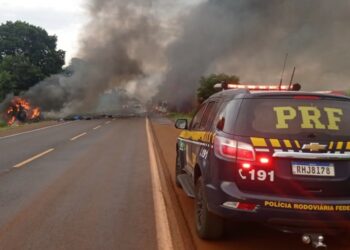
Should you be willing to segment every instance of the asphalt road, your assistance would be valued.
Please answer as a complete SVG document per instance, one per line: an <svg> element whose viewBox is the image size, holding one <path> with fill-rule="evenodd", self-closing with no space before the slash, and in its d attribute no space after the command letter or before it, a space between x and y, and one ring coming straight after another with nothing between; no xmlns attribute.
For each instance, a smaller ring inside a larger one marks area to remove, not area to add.
<svg viewBox="0 0 350 250"><path fill-rule="evenodd" d="M73 122L10 137L0 137L0 249L139 249L157 249L157 241L147 138L144 119L130 119L128 120L102 120Z"/></svg>
<svg viewBox="0 0 350 250"><path fill-rule="evenodd" d="M167 240L172 242L173 250L194 249L207 250L250 249L312 249L300 243L300 236L284 234L255 224L239 225L233 224L227 228L227 235L221 241L204 241L199 239L195 233L193 217L193 200L189 199L180 189L176 188L174 182L175 144L179 131L174 129L169 120L163 118L153 119L154 138L148 134L145 119L129 119L81 121L58 124L48 127L15 135L0 137L0 250L83 249L104 250L125 249L168 250ZM348 238L326 238L331 249L349 249ZM163 186L154 187L155 179ZM160 169L159 173L155 175L155 168ZM161 213L167 213L165 221ZM150 148L154 146L153 158ZM167 238L167 232L171 237Z"/></svg>

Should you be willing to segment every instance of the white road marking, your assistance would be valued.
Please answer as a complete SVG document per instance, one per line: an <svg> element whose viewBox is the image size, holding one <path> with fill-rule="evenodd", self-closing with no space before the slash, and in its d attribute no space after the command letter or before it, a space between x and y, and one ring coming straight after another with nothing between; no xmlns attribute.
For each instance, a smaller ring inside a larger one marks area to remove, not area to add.
<svg viewBox="0 0 350 250"><path fill-rule="evenodd" d="M93 130L97 130L97 129L101 128L101 125L98 126L94 128L93 129Z"/></svg>
<svg viewBox="0 0 350 250"><path fill-rule="evenodd" d="M157 163L154 149L153 145L153 141L150 130L149 120L146 118L146 127L148 146L149 151L150 165L152 184L152 189L153 195L155 220L158 245L158 249L161 250L165 249L170 250L174 249L171 236L170 230L169 223L166 210L165 201L161 187L160 176Z"/></svg>
<svg viewBox="0 0 350 250"><path fill-rule="evenodd" d="M46 155L55 150L56 149L52 148L48 150L32 157L12 167L14 168L18 168L22 167L27 164L37 159Z"/></svg>
<svg viewBox="0 0 350 250"><path fill-rule="evenodd" d="M111 121L107 121L105 124L107 125L111 123Z"/></svg>
<svg viewBox="0 0 350 250"><path fill-rule="evenodd" d="M60 124L59 124L45 127L32 130L24 132L19 133L6 136L0 137L0 140L9 138L25 134L29 134L30 133L39 131L44 130L51 128L58 127L63 125L67 125L73 122L65 122Z"/></svg>
<svg viewBox="0 0 350 250"><path fill-rule="evenodd" d="M83 133L78 135L70 139L70 141L74 141L81 137L85 136L86 134L87 136L87 132L85 132Z"/></svg>

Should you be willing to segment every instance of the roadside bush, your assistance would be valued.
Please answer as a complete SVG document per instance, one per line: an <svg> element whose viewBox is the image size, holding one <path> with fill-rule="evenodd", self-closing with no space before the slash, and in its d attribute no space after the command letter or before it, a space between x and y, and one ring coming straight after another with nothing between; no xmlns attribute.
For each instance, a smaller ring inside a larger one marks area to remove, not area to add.
<svg viewBox="0 0 350 250"><path fill-rule="evenodd" d="M7 123L5 121L1 120L0 121L0 128L7 127Z"/></svg>

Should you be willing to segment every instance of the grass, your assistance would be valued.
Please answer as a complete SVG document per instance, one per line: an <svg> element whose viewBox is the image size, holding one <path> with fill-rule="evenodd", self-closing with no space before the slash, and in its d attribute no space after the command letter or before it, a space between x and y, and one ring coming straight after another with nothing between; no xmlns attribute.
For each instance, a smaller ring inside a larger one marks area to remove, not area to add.
<svg viewBox="0 0 350 250"><path fill-rule="evenodd" d="M0 129L2 130L8 128L8 126L6 122L2 120L0 120Z"/></svg>
<svg viewBox="0 0 350 250"><path fill-rule="evenodd" d="M10 126L8 126L7 122L6 122L2 120L0 120L0 132L3 131L5 131L21 127L27 126L31 124L33 124L33 123L17 124Z"/></svg>

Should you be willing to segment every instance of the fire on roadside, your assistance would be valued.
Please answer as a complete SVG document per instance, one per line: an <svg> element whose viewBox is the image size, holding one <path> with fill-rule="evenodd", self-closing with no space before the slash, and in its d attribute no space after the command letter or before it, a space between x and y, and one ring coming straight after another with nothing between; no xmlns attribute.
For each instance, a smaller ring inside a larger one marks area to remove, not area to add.
<svg viewBox="0 0 350 250"><path fill-rule="evenodd" d="M8 123L8 125L12 125L13 124L17 121L21 122L34 121L38 120L41 116L41 112L40 108L36 107L32 107L30 103L26 100L22 98L18 97L14 97L11 101L6 112L7 119Z"/></svg>

